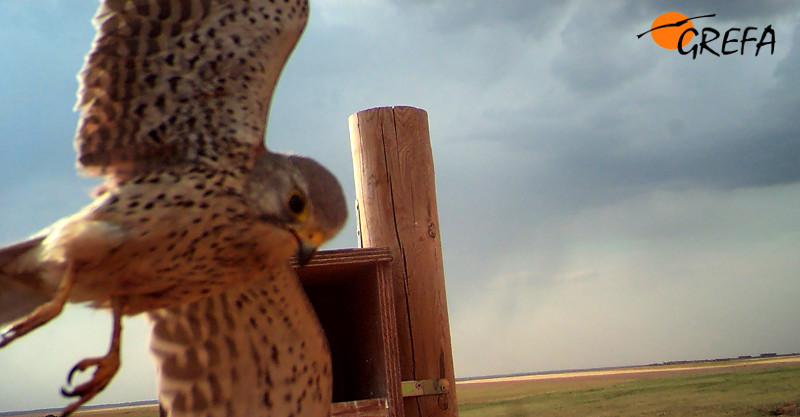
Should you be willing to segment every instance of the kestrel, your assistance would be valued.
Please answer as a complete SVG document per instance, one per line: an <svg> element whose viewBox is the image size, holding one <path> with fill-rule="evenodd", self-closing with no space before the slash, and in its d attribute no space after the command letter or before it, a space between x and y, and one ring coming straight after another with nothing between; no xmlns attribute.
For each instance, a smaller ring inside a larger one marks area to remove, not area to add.
<svg viewBox="0 0 800 417"><path fill-rule="evenodd" d="M68 383L76 371L96 367L91 380L61 393L80 398L62 412L68 415L103 389L118 370L121 317L162 308L173 308L277 273L295 250L301 263L308 261L316 248L339 230L347 217L342 188L331 173L309 158L268 152L264 145L264 134L271 97L279 75L309 17L307 0L103 0L94 19L98 31L81 73L77 106L81 114L75 140L79 167L88 173L106 177L93 203L74 215L57 222L32 239L0 249L0 324L29 312L0 335L0 348L57 316L66 302L87 302L98 308L111 307L114 322L110 350L104 357L81 360L68 374Z"/></svg>

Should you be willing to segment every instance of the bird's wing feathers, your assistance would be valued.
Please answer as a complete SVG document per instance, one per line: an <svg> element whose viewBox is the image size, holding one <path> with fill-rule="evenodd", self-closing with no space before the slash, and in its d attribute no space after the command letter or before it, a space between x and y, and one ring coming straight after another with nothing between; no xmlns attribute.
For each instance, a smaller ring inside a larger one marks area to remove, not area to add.
<svg viewBox="0 0 800 417"><path fill-rule="evenodd" d="M36 247L46 238L47 234L41 234L13 244L0 248L0 271L4 271L5 267L17 259L22 255L28 252Z"/></svg>
<svg viewBox="0 0 800 417"><path fill-rule="evenodd" d="M308 0L104 0L94 18L98 32L79 77L81 82L76 107L81 113L75 140L79 166L94 175L110 175L146 170L153 165L189 160L204 156L214 160L247 160L264 149L263 136L271 97L280 72L306 24L308 13Z"/></svg>
<svg viewBox="0 0 800 417"><path fill-rule="evenodd" d="M37 247L46 236L37 236L24 241L0 248L0 328L4 324L29 314L37 307L46 302L52 297L52 293L46 290L37 271L18 265L19 259Z"/></svg>
<svg viewBox="0 0 800 417"><path fill-rule="evenodd" d="M295 273L286 262L276 267L264 278L232 288L225 292L192 303L169 309L158 310L148 313L152 323L151 345L158 371L158 389L161 403L171 417L186 417L200 415L235 417L264 416L291 416L321 417L329 415L332 389L330 356L323 331Z"/></svg>

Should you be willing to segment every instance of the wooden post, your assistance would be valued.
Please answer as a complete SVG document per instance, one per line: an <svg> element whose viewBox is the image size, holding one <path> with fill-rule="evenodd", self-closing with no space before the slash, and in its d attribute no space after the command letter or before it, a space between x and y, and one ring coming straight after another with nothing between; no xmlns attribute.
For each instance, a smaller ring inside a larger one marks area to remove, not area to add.
<svg viewBox="0 0 800 417"><path fill-rule="evenodd" d="M362 111L350 116L349 120L361 243L362 247L389 247L393 256L392 269L400 355L401 378L405 381L437 379L443 378L450 384L448 393L407 397L403 401L406 417L457 416L454 374L439 231L433 163L427 117L425 110L409 107L381 107Z"/></svg>

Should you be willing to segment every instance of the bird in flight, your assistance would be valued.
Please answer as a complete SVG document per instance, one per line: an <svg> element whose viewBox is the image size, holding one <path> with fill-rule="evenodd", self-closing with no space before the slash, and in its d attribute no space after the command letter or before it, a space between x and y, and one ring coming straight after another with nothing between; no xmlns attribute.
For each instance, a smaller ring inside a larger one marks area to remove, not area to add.
<svg viewBox="0 0 800 417"><path fill-rule="evenodd" d="M89 174L105 177L92 203L72 216L60 220L28 240L0 248L0 323L12 322L0 335L0 348L58 316L66 302L84 302L98 308L110 308L114 322L108 354L79 361L68 374L68 385L76 372L95 368L90 381L62 390L63 395L79 398L62 411L66 416L103 390L119 368L121 316L159 310L181 312L181 306L209 297L206 304L237 291L249 294L248 283L258 284L268 295L254 305L269 306L270 292L291 281L285 270L289 258L296 252L300 264L308 262L317 247L337 233L347 217L341 185L328 170L307 157L269 152L263 142L271 98L279 75L306 24L309 8L306 0L102 0L93 22L98 31L80 74L77 106L80 116L75 139L78 167ZM285 314L314 314L308 303L284 308ZM320 337L318 325L307 331ZM269 277L284 277L265 285ZM175 319L189 322L193 315Z"/></svg>

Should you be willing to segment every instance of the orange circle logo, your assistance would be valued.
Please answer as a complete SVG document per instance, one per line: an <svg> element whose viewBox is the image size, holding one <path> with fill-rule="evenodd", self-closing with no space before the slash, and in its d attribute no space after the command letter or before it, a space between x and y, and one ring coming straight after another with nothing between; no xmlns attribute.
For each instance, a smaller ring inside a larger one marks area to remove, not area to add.
<svg viewBox="0 0 800 417"><path fill-rule="evenodd" d="M677 12L668 12L661 15L654 20L651 26L651 35L654 41L660 46L667 49L677 49L680 38L683 33L690 28L694 28L694 26L687 16ZM682 47L687 45L693 37L693 33L689 32L683 38L683 42Z"/></svg>

